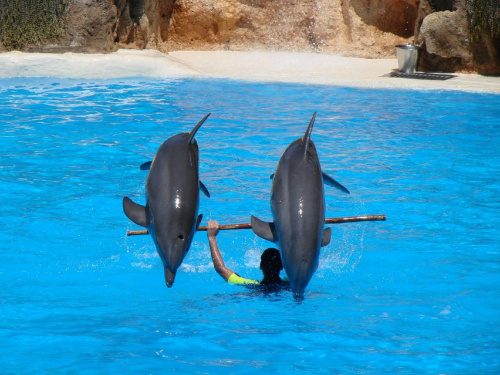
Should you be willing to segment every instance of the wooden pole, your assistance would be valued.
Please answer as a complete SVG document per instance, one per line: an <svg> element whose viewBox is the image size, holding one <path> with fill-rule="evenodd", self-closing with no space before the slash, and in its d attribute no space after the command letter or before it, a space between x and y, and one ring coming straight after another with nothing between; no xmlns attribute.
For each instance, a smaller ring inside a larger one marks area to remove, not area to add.
<svg viewBox="0 0 500 375"><path fill-rule="evenodd" d="M386 215L366 215L364 216L343 217L333 218L326 218L325 221L326 224L335 224L356 222L367 221L386 221ZM235 224L219 225L217 229L221 230L252 229L251 223L245 223L241 224ZM127 230L127 236L138 235L144 235L148 234L148 230L134 230L136 231ZM207 231L207 226L199 226L197 231Z"/></svg>

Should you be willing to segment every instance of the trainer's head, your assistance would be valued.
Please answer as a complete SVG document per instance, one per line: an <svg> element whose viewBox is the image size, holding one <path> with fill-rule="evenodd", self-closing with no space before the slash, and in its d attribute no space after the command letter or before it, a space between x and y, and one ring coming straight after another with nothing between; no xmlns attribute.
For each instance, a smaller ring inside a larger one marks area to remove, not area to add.
<svg viewBox="0 0 500 375"><path fill-rule="evenodd" d="M283 268L280 253L277 249L273 248L268 248L262 253L261 257L260 268L265 276L277 276Z"/></svg>

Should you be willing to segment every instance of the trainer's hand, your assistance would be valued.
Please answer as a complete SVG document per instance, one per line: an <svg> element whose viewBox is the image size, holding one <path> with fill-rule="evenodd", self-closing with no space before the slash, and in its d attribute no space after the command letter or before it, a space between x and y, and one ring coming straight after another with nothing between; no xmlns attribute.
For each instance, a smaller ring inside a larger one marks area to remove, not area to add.
<svg viewBox="0 0 500 375"><path fill-rule="evenodd" d="M209 220L208 222L207 229L207 233L208 237L214 237L218 234L219 230L218 222L214 220Z"/></svg>

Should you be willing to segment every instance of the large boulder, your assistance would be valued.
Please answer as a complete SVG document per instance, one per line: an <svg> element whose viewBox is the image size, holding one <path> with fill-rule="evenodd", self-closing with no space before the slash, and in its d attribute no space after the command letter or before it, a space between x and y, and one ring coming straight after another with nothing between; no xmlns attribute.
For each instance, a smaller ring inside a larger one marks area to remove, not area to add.
<svg viewBox="0 0 500 375"><path fill-rule="evenodd" d="M423 39L425 48L421 58L420 68L443 71L453 71L472 65L472 57L470 51L470 47L467 24L464 11L444 11L429 14L423 21L420 30L421 39Z"/></svg>
<svg viewBox="0 0 500 375"><path fill-rule="evenodd" d="M465 0L459 0L453 4L455 9L451 11L447 10L430 13L424 18L419 31L418 41L424 48L420 61L420 70L451 72L464 71L470 71L488 74L500 74L500 41L491 37L487 32L473 38L469 29L469 24L465 7Z"/></svg>

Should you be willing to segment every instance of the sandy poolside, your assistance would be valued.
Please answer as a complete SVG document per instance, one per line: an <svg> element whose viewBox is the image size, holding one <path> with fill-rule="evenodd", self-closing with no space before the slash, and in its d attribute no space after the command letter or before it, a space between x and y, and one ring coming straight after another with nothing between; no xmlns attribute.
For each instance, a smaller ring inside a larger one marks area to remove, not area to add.
<svg viewBox="0 0 500 375"><path fill-rule="evenodd" d="M170 77L174 78L193 77L236 79L267 82L282 82L319 84L374 88L459 90L477 92L491 92L500 93L500 77L490 77L473 74L453 74L457 76L446 81L397 78L389 77L389 73L397 69L397 59L365 59L310 53L272 52L195 51L177 51L166 54L151 50L120 50L109 54L78 54L74 53L54 54L10 52L0 54L0 78L11 77L33 77L84 78L93 79L135 77Z"/></svg>

